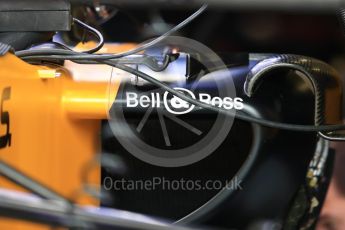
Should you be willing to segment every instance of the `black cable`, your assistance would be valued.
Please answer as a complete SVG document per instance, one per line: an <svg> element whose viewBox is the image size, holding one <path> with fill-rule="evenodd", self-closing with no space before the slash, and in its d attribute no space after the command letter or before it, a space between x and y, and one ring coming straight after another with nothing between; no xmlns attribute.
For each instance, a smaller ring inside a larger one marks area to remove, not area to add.
<svg viewBox="0 0 345 230"><path fill-rule="evenodd" d="M177 25L173 28L157 38L149 42L139 44L139 46L131 50L116 54L85 54L66 50L56 49L48 49L50 50L44 49L28 50L18 51L14 54L19 57L25 57L30 56L30 59L35 59L33 56L40 55L55 55L51 57L57 60L63 60L67 59L72 60L70 55L73 55L73 60L100 60L115 59L119 58L138 53L151 47L155 45L169 36L182 28L188 24L197 17L205 11L207 7L207 4L205 4L194 13L186 19ZM37 57L36 59L42 59L41 57Z"/></svg>
<svg viewBox="0 0 345 230"><path fill-rule="evenodd" d="M263 126L287 130L306 132L336 131L337 130L345 130L345 125L341 124L333 125L320 125L316 126L310 125L305 125L289 124L266 120L258 118L253 117L243 114L238 110L236 114L232 111L227 110L204 103L187 96L173 89L164 83L144 73L137 70L121 64L118 64L122 61L112 60L108 60L88 59L86 63L91 64L103 63L123 70L130 73L134 74L155 85L162 88L181 99L186 101L192 104L215 112L219 112L236 118L245 121L258 124ZM50 59L54 60L56 59L54 55L50 56L42 55L40 56L32 56L21 58L24 59ZM79 61L74 59L74 56L67 56L62 60L71 60L77 63L82 63L87 60Z"/></svg>
<svg viewBox="0 0 345 230"><path fill-rule="evenodd" d="M266 120L249 116L241 113L240 111L235 112L204 103L187 96L173 89L164 83L144 73L137 70L121 64L115 60L108 60L111 59L115 59L120 58L137 53L151 47L186 25L202 13L208 7L205 3L201 8L182 22L164 34L150 42L139 45L138 47L128 51L116 54L87 54L68 50L56 49L42 49L18 51L15 54L25 60L35 60L39 59L50 60L69 60L79 63L83 63L84 60L88 63L103 63L136 75L153 84L164 89L174 95L194 105L216 112L232 116L238 119L268 127L294 131L311 132L345 130L345 125L341 124L333 125L320 125L316 126L310 125L305 125L289 124Z"/></svg>
<svg viewBox="0 0 345 230"><path fill-rule="evenodd" d="M74 22L83 28L87 30L93 34L93 35L97 37L98 41L98 43L96 47L86 51L83 51L83 53L87 53L90 54L94 53L98 51L103 47L104 43L104 39L102 34L96 29L90 26L75 18L73 18L73 22Z"/></svg>
<svg viewBox="0 0 345 230"><path fill-rule="evenodd" d="M257 124L268 127L294 131L309 132L332 131L341 130L345 130L345 125L341 124L337 125L320 125L316 126L310 125L305 125L289 124L266 120L258 118L253 117L243 114L238 110L236 114L232 111L227 110L204 103L187 96L173 89L164 83L144 73L137 70L121 64L118 64L122 61L112 60L107 60L89 59L86 63L91 64L103 63L123 70L132 74L137 75L147 81L157 86L162 88L181 99L186 101L192 104L215 112L219 112L224 114L229 115L241 120ZM40 56L33 56L22 58L25 59L50 59L54 60L56 56L47 56L44 55ZM64 60L71 60L77 63L82 63L85 61L78 61L79 59L75 60L72 56L67 56Z"/></svg>
<svg viewBox="0 0 345 230"><path fill-rule="evenodd" d="M208 104L202 102L192 98L172 88L166 84L142 72L127 66L119 64L113 61L109 60L105 60L101 62L114 67L138 76L143 79L163 89L177 97L196 106L216 112L231 116L241 120L249 122L258 124L264 126L274 128L295 131L308 132L331 131L341 130L345 130L345 124L329 125L320 125L316 126L312 125L302 125L282 123L278 122L261 119L250 116L243 114L239 111L236 112Z"/></svg>
<svg viewBox="0 0 345 230"><path fill-rule="evenodd" d="M26 50L24 51L42 50L46 50L44 51L51 50L59 50L63 52L63 53L67 53L62 51L68 51L68 53L72 53L78 54L82 53L91 54L100 50L104 45L104 39L102 34L96 29L86 24L75 18L73 18L73 21L77 24L90 32L97 38L98 42L97 46L96 47L89 50L84 51L80 52L75 51L69 47L64 44L57 42L54 41L46 43L40 44L43 45L47 45L51 44L52 45L59 46L60 48L49 49L45 48L39 48L30 50ZM21 53L23 51L18 51L18 53Z"/></svg>

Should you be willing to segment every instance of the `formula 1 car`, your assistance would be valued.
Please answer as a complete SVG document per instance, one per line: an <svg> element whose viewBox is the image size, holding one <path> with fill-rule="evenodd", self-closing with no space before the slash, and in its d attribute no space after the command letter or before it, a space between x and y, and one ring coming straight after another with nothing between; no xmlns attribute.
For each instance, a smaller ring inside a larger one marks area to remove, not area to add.
<svg viewBox="0 0 345 230"><path fill-rule="evenodd" d="M209 12L215 12L221 6L240 6L231 2L215 1L209 5L194 1L188 4L181 2L127 1L1 0L0 5L0 93L1 98L0 159L0 229L47 229L51 226L72 229L315 229L332 173L334 153L329 142L343 140L342 131L343 90L340 73L326 62L304 55L261 52L214 50L196 38L181 35L183 31L205 20L207 26L200 30L200 36L206 36L217 22L206 17ZM311 5L304 3L278 4L270 1L252 7L271 6L279 12L305 6L316 7L323 3ZM145 21L144 7L153 25L144 24L141 28L141 36L136 37L130 27L137 22L128 15L135 15ZM180 23L175 23L181 12L200 7ZM167 11L172 23L160 16L159 11ZM326 5L330 11L340 7L331 1Z"/></svg>

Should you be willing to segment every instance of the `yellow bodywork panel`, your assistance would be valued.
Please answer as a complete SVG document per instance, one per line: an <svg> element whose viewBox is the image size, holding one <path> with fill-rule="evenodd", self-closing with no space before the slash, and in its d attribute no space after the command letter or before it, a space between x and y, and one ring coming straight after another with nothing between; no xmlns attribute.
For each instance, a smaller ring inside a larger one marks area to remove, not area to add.
<svg viewBox="0 0 345 230"><path fill-rule="evenodd" d="M57 66L46 67L28 64L10 53L0 57L0 88L1 106L0 117L1 121L0 128L0 158L41 183L70 198L77 199L78 203L98 205L98 201L94 200L86 195L76 196L82 190L81 176L81 168L95 157L95 154L100 153L100 119L107 119L110 102L108 98L115 97L119 82L112 86L112 93L109 92L108 82L102 82L74 81L71 72L63 67ZM49 228L11 220L1 219L0 224L0 229L22 230L41 229ZM98 167L90 177L90 183L100 184L100 170ZM0 187L20 189L16 186L0 177ZM7 112L9 116L8 122L5 118Z"/></svg>

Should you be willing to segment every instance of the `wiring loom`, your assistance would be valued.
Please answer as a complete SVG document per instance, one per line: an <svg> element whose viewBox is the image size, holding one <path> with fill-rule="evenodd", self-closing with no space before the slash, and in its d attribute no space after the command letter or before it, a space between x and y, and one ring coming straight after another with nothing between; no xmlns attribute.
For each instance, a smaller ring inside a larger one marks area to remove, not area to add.
<svg viewBox="0 0 345 230"><path fill-rule="evenodd" d="M99 43L95 48L85 52L77 52L70 49L42 49L24 50L15 52L16 55L24 60L70 60L77 63L100 64L105 64L122 70L135 75L167 91L173 95L189 103L211 111L234 117L234 118L268 127L286 130L305 132L315 132L330 131L345 130L345 124L319 125L304 125L283 123L279 122L262 119L246 115L244 113L228 110L204 103L188 96L172 88L168 85L140 71L125 65L123 60L121 59L130 55L136 54L149 48L157 44L168 36L179 30L188 24L206 10L207 5L205 4L189 17L164 34L149 42L140 44L139 46L131 50L125 52L114 54L92 54L102 48L104 42L102 35L95 29L76 19L73 19L77 24L90 31L99 38Z"/></svg>

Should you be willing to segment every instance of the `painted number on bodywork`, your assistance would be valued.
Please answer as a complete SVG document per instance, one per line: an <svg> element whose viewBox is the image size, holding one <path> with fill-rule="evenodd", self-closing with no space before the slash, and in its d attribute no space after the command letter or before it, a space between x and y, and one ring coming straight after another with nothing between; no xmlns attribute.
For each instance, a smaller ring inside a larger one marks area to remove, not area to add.
<svg viewBox="0 0 345 230"><path fill-rule="evenodd" d="M1 123L2 125L6 125L6 134L1 136L0 137L0 148L4 148L7 146L11 146L11 142L10 123L10 116L8 111L4 111L3 108L4 101L8 100L10 99L11 91L11 87L7 87L3 89L1 97L1 112L0 110Z"/></svg>

